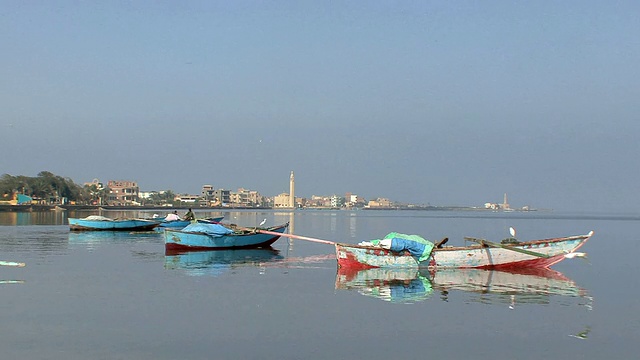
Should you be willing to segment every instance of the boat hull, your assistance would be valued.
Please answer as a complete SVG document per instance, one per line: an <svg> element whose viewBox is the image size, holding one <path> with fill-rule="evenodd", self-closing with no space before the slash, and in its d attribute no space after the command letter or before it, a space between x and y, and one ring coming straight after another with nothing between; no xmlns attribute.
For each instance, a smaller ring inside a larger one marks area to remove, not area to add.
<svg viewBox="0 0 640 360"><path fill-rule="evenodd" d="M71 231L148 231L153 229L159 225L160 221L155 221L143 219L110 220L92 220L73 218L69 218L68 220Z"/></svg>
<svg viewBox="0 0 640 360"><path fill-rule="evenodd" d="M574 252L582 246L591 236L593 232L583 235L523 242L512 247L525 250L545 255L542 257L526 254L505 248L489 247L478 245L463 247L453 247L437 248L433 250L429 259L421 262L407 252L396 253L381 248L336 243L336 255L339 267L359 269L376 268L447 268L463 268L508 269L528 267L539 268L547 268L565 259L567 254Z"/></svg>
<svg viewBox="0 0 640 360"><path fill-rule="evenodd" d="M165 229L164 234L166 251L187 251L210 250L218 250L248 248L263 248L268 247L281 237L270 234L264 234L256 232L252 232L240 234L232 234L221 236L214 236L202 233L179 231L181 230ZM284 233L289 224L282 225L266 229L271 232Z"/></svg>

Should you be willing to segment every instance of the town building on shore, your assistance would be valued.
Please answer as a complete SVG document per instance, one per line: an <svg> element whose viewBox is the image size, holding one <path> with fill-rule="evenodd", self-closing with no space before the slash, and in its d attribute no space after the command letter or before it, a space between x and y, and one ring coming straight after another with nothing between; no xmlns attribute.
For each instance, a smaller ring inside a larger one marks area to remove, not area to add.
<svg viewBox="0 0 640 360"><path fill-rule="evenodd" d="M107 186L110 191L107 200L108 205L140 205L140 201L139 194L140 191L137 182L132 181L118 180L109 180Z"/></svg>

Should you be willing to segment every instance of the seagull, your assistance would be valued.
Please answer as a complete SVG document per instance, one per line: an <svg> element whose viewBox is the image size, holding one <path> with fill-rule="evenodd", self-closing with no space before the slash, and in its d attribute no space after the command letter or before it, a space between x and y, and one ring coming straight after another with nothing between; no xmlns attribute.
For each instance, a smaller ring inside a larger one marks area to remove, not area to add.
<svg viewBox="0 0 640 360"><path fill-rule="evenodd" d="M267 218L263 219L261 223L258 225L261 226L265 224L267 219L265 219Z"/></svg>
<svg viewBox="0 0 640 360"><path fill-rule="evenodd" d="M579 339L583 339L581 340L587 339L589 333L591 329L588 325L584 330L574 335L575 334L570 334L569 336Z"/></svg>
<svg viewBox="0 0 640 360"><path fill-rule="evenodd" d="M516 234L516 232L514 228L512 227L509 228L509 229L511 236L515 238Z"/></svg>
<svg viewBox="0 0 640 360"><path fill-rule="evenodd" d="M575 257L586 258L587 256L587 254L583 252L572 252L564 255L565 258L567 258L571 259Z"/></svg>

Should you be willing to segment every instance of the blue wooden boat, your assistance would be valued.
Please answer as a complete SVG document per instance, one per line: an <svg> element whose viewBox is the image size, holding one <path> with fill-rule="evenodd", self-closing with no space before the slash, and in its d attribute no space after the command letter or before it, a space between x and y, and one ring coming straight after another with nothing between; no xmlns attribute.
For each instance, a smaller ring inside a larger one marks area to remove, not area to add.
<svg viewBox="0 0 640 360"><path fill-rule="evenodd" d="M219 224L193 224L181 230L176 230L168 228L164 229L165 247L167 251L181 250L185 251L202 250L216 250L246 248L262 248L267 247L274 243L281 235L277 235L261 233L260 231L265 230L272 233L283 234L289 224L285 224L268 228L249 228L225 227ZM205 229L196 227L196 225L205 226L210 226L211 230Z"/></svg>
<svg viewBox="0 0 640 360"><path fill-rule="evenodd" d="M153 229L159 225L161 221L157 220L139 219L113 219L101 216L92 215L85 218L68 218L69 225L71 231L148 231Z"/></svg>
<svg viewBox="0 0 640 360"><path fill-rule="evenodd" d="M172 220L168 221L163 218L158 218L162 221L158 227L161 231L163 227L164 228L181 229L191 224L191 220ZM219 217L213 217L205 219L199 219L196 221L201 222L214 223L218 223L223 220L224 216Z"/></svg>

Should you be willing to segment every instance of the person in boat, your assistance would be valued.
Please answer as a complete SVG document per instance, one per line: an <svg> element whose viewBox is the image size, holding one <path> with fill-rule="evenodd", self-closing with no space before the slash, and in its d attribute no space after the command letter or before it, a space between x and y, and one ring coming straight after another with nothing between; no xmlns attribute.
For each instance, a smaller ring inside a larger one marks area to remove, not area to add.
<svg viewBox="0 0 640 360"><path fill-rule="evenodd" d="M165 217L165 221L171 221L180 220L180 218L177 212L178 211L174 211L174 212L169 214Z"/></svg>
<svg viewBox="0 0 640 360"><path fill-rule="evenodd" d="M191 208L189 208L188 212L184 215L183 219L185 220L189 220L190 221L195 219L195 217L194 213L193 213Z"/></svg>

